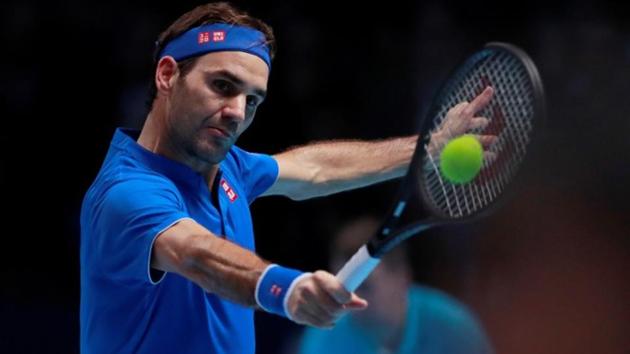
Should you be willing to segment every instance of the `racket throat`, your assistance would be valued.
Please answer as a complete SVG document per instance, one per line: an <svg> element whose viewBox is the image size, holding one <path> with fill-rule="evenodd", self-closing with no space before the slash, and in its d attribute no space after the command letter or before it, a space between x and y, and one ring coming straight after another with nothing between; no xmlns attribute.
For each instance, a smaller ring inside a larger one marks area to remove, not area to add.
<svg viewBox="0 0 630 354"><path fill-rule="evenodd" d="M387 234L382 233L381 237L370 240L367 245L367 249L370 255L375 258L379 258L402 242L411 237L436 225L437 225L437 222L429 220L425 220L410 224L394 231L393 233Z"/></svg>

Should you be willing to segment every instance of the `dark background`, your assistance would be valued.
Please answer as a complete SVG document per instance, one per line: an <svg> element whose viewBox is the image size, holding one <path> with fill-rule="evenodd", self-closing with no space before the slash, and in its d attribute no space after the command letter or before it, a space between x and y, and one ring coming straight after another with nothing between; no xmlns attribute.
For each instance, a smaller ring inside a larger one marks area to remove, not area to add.
<svg viewBox="0 0 630 354"><path fill-rule="evenodd" d="M509 41L527 50L539 67L547 93L549 117L542 151L519 185L517 192L501 211L480 222L430 231L407 245L413 254L417 281L446 290L476 311L498 353L630 353L629 221L630 171L630 13L622 2L589 1L531 2L461 2L432 0L420 2L344 3L340 1L283 2L279 1L235 2L275 27L279 50L270 79L268 100L238 144L250 150L272 153L314 140L346 138L374 139L413 133L413 120L425 107L440 81L464 56L489 41ZM100 2L66 1L47 3L9 1L0 5L1 75L0 181L4 205L0 249L0 353L78 353L79 250L78 217L82 196L96 174L116 126L142 126L146 88L151 76L152 44L160 31L198 2ZM362 212L385 213L396 183L387 183L372 188L299 203L279 198L262 199L253 205L259 254L279 263L308 270L326 267L327 243L339 222ZM282 319L262 314L257 319L259 353L290 351L301 329Z"/></svg>

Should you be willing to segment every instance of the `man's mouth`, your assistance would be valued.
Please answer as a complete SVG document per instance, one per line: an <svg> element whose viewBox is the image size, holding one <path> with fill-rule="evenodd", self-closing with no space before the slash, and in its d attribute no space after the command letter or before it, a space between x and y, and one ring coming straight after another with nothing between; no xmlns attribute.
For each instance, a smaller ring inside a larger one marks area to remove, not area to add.
<svg viewBox="0 0 630 354"><path fill-rule="evenodd" d="M226 129L218 127L208 127L207 129L212 135L227 139L232 138L233 135L234 134Z"/></svg>

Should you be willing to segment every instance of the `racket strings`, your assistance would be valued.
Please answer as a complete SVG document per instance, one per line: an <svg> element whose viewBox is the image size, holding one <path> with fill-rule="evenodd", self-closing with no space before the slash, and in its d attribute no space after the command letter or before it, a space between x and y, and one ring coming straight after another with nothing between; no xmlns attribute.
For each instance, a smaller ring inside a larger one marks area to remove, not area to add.
<svg viewBox="0 0 630 354"><path fill-rule="evenodd" d="M424 190L435 208L451 218L470 216L482 210L500 196L516 173L526 153L531 136L534 111L534 90L528 71L520 59L506 51L496 51L486 50L484 54L474 57L454 77L443 92L440 105L433 116L434 126L425 137L425 141L430 142L430 135L442 127L449 109L463 101L470 101L487 86L492 86L495 92L491 102L475 116L485 116L489 121L488 126L473 129L466 133L481 135L493 135L497 137L495 143L487 149L494 158L484 160L480 173L471 182L464 184L453 184L442 178L439 168L439 162L430 154L426 153L426 160L421 171Z"/></svg>

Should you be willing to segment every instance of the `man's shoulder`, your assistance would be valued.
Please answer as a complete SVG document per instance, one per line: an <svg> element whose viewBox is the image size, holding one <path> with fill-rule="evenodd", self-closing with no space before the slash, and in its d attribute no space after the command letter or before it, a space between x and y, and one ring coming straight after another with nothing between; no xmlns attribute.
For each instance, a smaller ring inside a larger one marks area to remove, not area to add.
<svg viewBox="0 0 630 354"><path fill-rule="evenodd" d="M251 186L263 181L262 189L265 190L274 181L278 171L277 164L271 155L247 151L234 145L229 151L221 165L223 171L234 177L244 185ZM263 191L256 191L256 196Z"/></svg>
<svg viewBox="0 0 630 354"><path fill-rule="evenodd" d="M142 192L159 191L178 191L174 182L166 176L138 163L127 156L121 155L117 155L107 160L102 167L94 181L87 191L85 201L92 200L92 201L101 200L108 195L115 194L125 194L131 191Z"/></svg>
<svg viewBox="0 0 630 354"><path fill-rule="evenodd" d="M118 156L110 161L109 165L104 167L99 173L95 181L109 186L127 182L132 183L145 182L150 184L148 185L159 184L166 186L174 186L173 181L163 174L137 163L134 160L124 156Z"/></svg>
<svg viewBox="0 0 630 354"><path fill-rule="evenodd" d="M232 172L236 172L240 173L251 158L256 156L259 154L252 153L245 150L235 145L233 145L228 152L223 162L224 167L228 167Z"/></svg>

